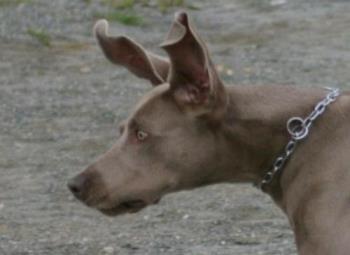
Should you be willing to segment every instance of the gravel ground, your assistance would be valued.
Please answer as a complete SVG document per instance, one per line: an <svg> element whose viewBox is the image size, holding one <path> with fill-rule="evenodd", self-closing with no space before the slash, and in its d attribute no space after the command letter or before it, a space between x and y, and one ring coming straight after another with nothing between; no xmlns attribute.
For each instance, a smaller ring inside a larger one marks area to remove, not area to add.
<svg viewBox="0 0 350 255"><path fill-rule="evenodd" d="M0 255L26 254L65 255L77 254L208 255L296 254L292 235L285 217L268 197L247 185L218 185L189 192L182 192L165 197L159 205L151 207L135 215L108 218L76 202L65 188L67 179L80 171L101 153L111 146L116 137L116 124L127 115L128 110L150 86L145 82L134 77L121 68L117 68L106 61L97 47L91 34L91 28L98 13L107 12L107 7L97 1L61 0L0 0L0 201ZM331 86L350 87L350 2L346 0L231 0L191 1L199 10L189 10L202 35L208 43L215 62L221 66L223 79L229 84L297 84L301 86ZM116 22L112 23L112 33L130 35L147 47L160 52L156 45L160 43L169 27L175 9L170 9L164 15L155 8L136 6L135 11L146 20L143 26L126 26ZM41 30L51 37L51 47L45 47L27 32Z"/></svg>

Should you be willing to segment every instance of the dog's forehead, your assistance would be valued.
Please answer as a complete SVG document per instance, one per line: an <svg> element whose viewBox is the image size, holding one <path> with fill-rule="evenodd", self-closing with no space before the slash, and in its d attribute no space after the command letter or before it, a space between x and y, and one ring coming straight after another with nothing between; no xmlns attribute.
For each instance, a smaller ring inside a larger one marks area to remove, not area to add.
<svg viewBox="0 0 350 255"><path fill-rule="evenodd" d="M136 119L144 118L146 114L146 116L149 117L152 115L158 114L162 112L165 112L167 103L167 101L164 96L169 90L170 87L169 84L165 83L154 88L145 94L137 104L133 112L131 118Z"/></svg>

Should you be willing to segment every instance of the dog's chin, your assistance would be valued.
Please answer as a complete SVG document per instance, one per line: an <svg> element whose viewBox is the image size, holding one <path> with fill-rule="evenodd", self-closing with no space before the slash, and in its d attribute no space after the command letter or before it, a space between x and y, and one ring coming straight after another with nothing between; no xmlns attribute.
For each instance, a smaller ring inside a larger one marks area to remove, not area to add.
<svg viewBox="0 0 350 255"><path fill-rule="evenodd" d="M113 207L109 208L98 208L98 210L102 213L107 216L113 217L129 213L136 213L147 207L149 204L142 200L131 200L133 201L129 201L121 203ZM151 204L155 204L158 203L159 200L158 200Z"/></svg>

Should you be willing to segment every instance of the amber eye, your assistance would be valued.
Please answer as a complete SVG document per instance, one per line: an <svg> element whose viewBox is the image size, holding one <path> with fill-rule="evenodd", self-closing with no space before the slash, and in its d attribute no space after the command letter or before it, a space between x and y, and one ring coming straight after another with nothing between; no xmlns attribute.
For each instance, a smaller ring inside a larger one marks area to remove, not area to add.
<svg viewBox="0 0 350 255"><path fill-rule="evenodd" d="M137 130L136 132L136 136L139 141L143 141L148 137L148 133L145 132L141 130Z"/></svg>

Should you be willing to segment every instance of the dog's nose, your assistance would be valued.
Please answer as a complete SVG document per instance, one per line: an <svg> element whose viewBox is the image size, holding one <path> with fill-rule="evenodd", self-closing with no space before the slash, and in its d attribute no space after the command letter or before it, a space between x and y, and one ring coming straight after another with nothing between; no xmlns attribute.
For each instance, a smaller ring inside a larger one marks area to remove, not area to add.
<svg viewBox="0 0 350 255"><path fill-rule="evenodd" d="M75 197L81 200L84 200L86 196L87 180L87 176L83 174L81 174L69 180L67 185L69 189L73 194Z"/></svg>

